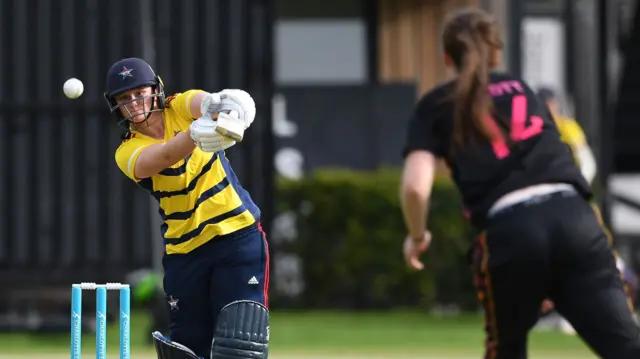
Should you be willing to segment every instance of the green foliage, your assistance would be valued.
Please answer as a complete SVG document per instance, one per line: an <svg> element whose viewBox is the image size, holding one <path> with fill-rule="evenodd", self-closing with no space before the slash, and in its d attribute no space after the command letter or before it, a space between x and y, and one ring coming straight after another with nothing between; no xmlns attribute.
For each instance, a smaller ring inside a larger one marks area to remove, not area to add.
<svg viewBox="0 0 640 359"><path fill-rule="evenodd" d="M436 180L432 197L428 225L433 235L432 246L424 256L425 270L418 272L407 269L402 258L402 242L406 234L398 196L400 174L395 170L384 169L376 172L359 172L335 170L324 170L313 173L300 181L278 180L278 212L294 211L297 215L298 240L277 245L279 251L297 254L302 258L305 288L295 304L306 307L366 309L417 306L428 308L437 303L456 303L468 309L476 308L471 275L466 256L473 234L462 216L460 199L451 182L445 179ZM274 292L276 306L279 299Z"/></svg>

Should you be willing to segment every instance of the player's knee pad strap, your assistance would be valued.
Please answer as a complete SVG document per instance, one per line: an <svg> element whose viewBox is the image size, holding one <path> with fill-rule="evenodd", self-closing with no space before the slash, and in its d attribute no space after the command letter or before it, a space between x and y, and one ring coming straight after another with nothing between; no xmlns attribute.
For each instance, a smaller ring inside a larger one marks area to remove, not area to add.
<svg viewBox="0 0 640 359"><path fill-rule="evenodd" d="M233 302L225 306L219 313L211 351L211 359L268 359L269 326L269 313L267 308L263 305L254 301L243 300Z"/></svg>
<svg viewBox="0 0 640 359"><path fill-rule="evenodd" d="M156 331L152 335L154 340L154 344L158 358L159 359L201 359L194 353L190 349L179 343L171 341L171 340L165 337L160 333Z"/></svg>

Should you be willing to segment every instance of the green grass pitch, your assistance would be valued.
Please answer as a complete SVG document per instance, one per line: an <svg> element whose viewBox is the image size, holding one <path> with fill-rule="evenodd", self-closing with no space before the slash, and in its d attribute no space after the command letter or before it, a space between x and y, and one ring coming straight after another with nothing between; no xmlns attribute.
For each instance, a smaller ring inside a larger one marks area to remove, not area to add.
<svg viewBox="0 0 640 359"><path fill-rule="evenodd" d="M365 313L337 312L284 312L274 311L272 315L271 328L270 359L314 359L337 358L349 359L380 358L421 358L426 359L445 358L462 359L481 358L483 341L482 321L479 315L439 318L416 312ZM0 338L1 358L69 358L69 334L32 336L23 334L1 334ZM530 337L530 358L559 359L596 358L577 336L569 336L556 332L534 332ZM155 351L144 343L150 334L145 330L148 320L144 314L133 312L132 317L132 359L155 358ZM118 358L118 330L116 322L108 330L108 352L110 358ZM95 333L83 333L83 357L90 358L95 357Z"/></svg>

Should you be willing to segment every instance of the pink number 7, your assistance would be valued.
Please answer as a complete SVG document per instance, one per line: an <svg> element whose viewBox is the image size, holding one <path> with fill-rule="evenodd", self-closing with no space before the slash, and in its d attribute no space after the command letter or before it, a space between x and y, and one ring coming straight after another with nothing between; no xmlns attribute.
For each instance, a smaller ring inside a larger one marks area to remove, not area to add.
<svg viewBox="0 0 640 359"><path fill-rule="evenodd" d="M526 123L527 115L527 99L525 95L516 95L512 101L512 109L511 122L510 137L512 141L516 142L528 139L538 134L542 131L543 121L539 116L531 116L530 119L531 124L528 127ZM492 146L495 154L500 160L506 157L511 153L503 136L499 136L500 132L493 117L489 116L485 119L491 131L498 134L497 139L493 141Z"/></svg>

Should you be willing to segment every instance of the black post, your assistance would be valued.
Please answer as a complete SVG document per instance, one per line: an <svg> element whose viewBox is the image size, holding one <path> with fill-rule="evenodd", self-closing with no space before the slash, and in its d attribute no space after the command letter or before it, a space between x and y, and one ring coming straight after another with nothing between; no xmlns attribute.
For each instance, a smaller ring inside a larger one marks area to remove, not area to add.
<svg viewBox="0 0 640 359"><path fill-rule="evenodd" d="M374 85L378 83L378 38L377 34L378 30L379 6L378 1L363 1L363 8L364 19L366 26L366 41L367 63L367 79L369 84Z"/></svg>
<svg viewBox="0 0 640 359"><path fill-rule="evenodd" d="M598 8L596 12L598 17L598 28L599 32L598 51L600 58L598 65L599 96L602 102L600 116L600 148L599 155L597 159L599 171L600 184L602 188L603 197L601 203L601 208L603 219L608 225L611 219L610 217L611 213L610 209L611 203L608 181L613 169L614 139L613 137L614 123L615 118L614 113L614 105L615 101L613 87L613 79L610 73L611 64L610 61L617 33L615 23L615 12L610 1L606 0L598 0Z"/></svg>
<svg viewBox="0 0 640 359"><path fill-rule="evenodd" d="M250 140L256 141L250 150L245 152L245 161L251 164L253 169L251 179L254 195L259 203L262 211L262 223L264 231L269 235L274 215L275 206L274 201L274 157L275 151L272 127L272 103L274 95L273 52L274 44L273 37L275 0L250 0L248 14L249 33L250 59L246 62L247 86L248 90L255 99L258 112L256 119L254 134Z"/></svg>
<svg viewBox="0 0 640 359"><path fill-rule="evenodd" d="M521 56L522 48L522 24L524 16L524 0L510 0L508 3L508 11L509 15L508 24L509 34L508 38L509 56L508 60L509 66L509 72L517 76L522 76L522 60Z"/></svg>

